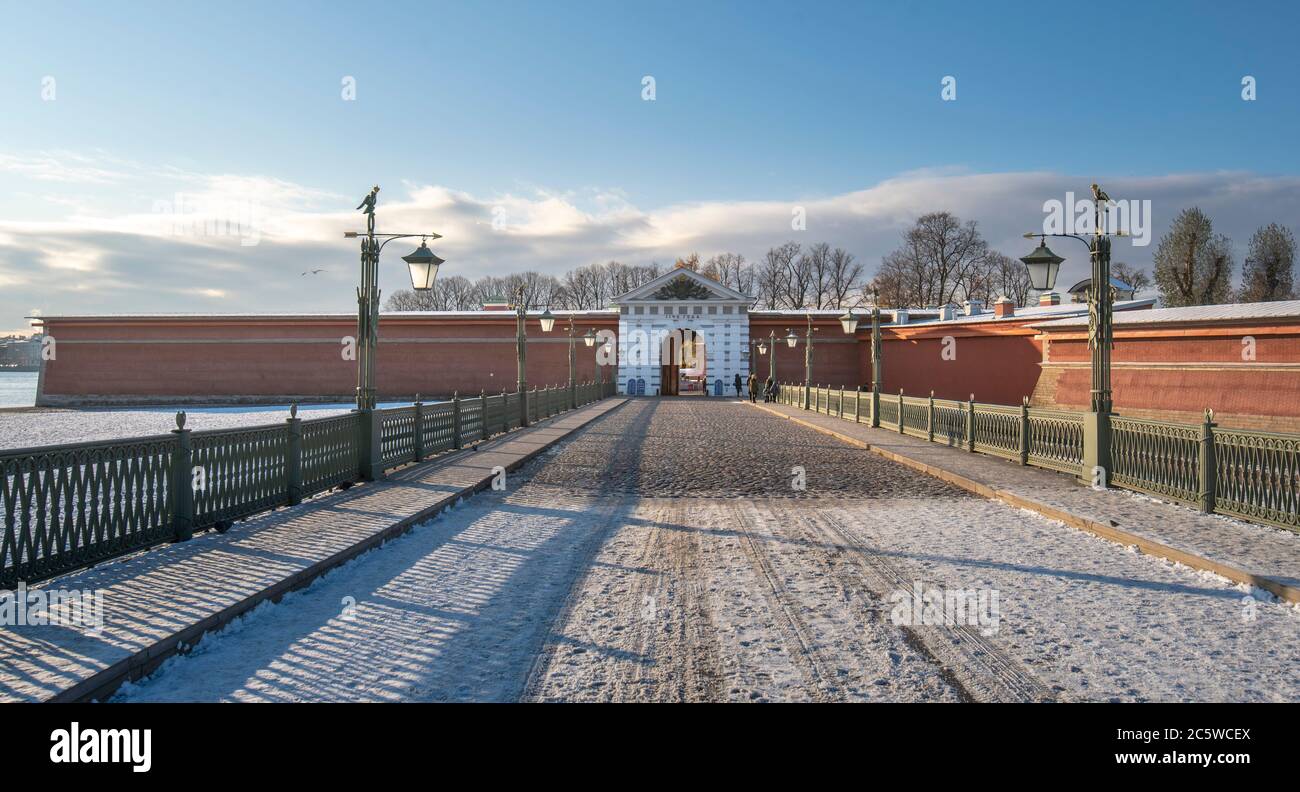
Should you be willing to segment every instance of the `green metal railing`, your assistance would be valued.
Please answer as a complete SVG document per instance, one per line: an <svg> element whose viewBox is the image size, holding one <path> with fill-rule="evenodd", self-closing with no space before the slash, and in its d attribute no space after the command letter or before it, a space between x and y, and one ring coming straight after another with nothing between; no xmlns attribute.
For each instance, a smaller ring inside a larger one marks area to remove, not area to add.
<svg viewBox="0 0 1300 792"><path fill-rule="evenodd" d="M1112 483L1131 489L1193 505L1199 504L1200 461L1200 432L1197 427L1167 422L1116 417L1111 418Z"/></svg>
<svg viewBox="0 0 1300 792"><path fill-rule="evenodd" d="M380 470L388 471L519 427L519 394L481 395L444 402L307 420L298 418L296 408L283 424L195 432L184 428L184 413L178 414L178 428L167 435L0 451L0 589L12 589L20 582L33 583L165 542L187 540L195 530L228 528L235 521L364 479L367 466L366 438L376 432ZM529 392L531 418L538 421L569 409L569 388L552 387ZM575 387L572 400L580 406L615 394L614 383L583 383Z"/></svg>
<svg viewBox="0 0 1300 792"><path fill-rule="evenodd" d="M1300 435L1219 428L1209 412L1200 426L1111 415L1111 484L1200 508L1205 513L1220 513L1300 531ZM873 425L926 440L1086 478L1083 470L1085 413L993 404L907 396L900 391L897 395L880 394L878 420ZM871 393L816 387L809 390L809 410L872 425ZM788 382L779 388L777 402L788 406L803 407L803 385Z"/></svg>
<svg viewBox="0 0 1300 792"><path fill-rule="evenodd" d="M1300 436L1252 431L1214 428L1213 433L1213 459L1211 465L1214 471L1213 504L1215 511L1247 519L1292 528L1300 526Z"/></svg>

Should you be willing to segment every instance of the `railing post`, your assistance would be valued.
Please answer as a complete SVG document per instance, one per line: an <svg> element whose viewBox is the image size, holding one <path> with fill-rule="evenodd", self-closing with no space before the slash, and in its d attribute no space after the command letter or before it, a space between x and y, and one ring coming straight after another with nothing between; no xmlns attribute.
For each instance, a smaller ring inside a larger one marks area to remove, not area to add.
<svg viewBox="0 0 1300 792"><path fill-rule="evenodd" d="M453 449L461 449L463 445L461 436L462 432L462 423L461 406L457 391L453 391L452 404L453 430Z"/></svg>
<svg viewBox="0 0 1300 792"><path fill-rule="evenodd" d="M1079 481L1094 487L1108 488L1111 480L1110 413L1089 411L1084 413L1083 432L1083 462L1081 466Z"/></svg>
<svg viewBox="0 0 1300 792"><path fill-rule="evenodd" d="M1217 475L1217 462L1214 435L1213 410L1207 408L1204 413L1204 417L1201 429L1199 463L1199 504L1201 511L1208 514L1214 512L1216 505Z"/></svg>
<svg viewBox="0 0 1300 792"><path fill-rule="evenodd" d="M904 396L904 392L903 388L900 388L898 398L898 412L897 417L898 433L905 434Z"/></svg>
<svg viewBox="0 0 1300 792"><path fill-rule="evenodd" d="M966 430L967 450L973 453L975 450L975 429L976 425L975 414L975 395L971 392L967 410L966 423Z"/></svg>
<svg viewBox="0 0 1300 792"><path fill-rule="evenodd" d="M854 419L855 423L860 423L861 403L861 388L856 388L854 392L855 394L855 402Z"/></svg>
<svg viewBox="0 0 1300 792"><path fill-rule="evenodd" d="M1022 398L1019 433L1019 461L1022 466L1027 466L1029 458L1029 437L1030 433L1029 410L1029 405L1028 396Z"/></svg>
<svg viewBox="0 0 1300 792"><path fill-rule="evenodd" d="M927 424L927 438L929 442L934 442L935 407L934 402L934 392L932 389L929 394Z"/></svg>
<svg viewBox="0 0 1300 792"><path fill-rule="evenodd" d="M841 386L840 391L840 397L838 407L838 417L843 420L844 414L844 402L845 390L843 386Z"/></svg>
<svg viewBox="0 0 1300 792"><path fill-rule="evenodd" d="M485 390L481 389L480 394L480 432L482 440L486 440L489 435L487 404L487 399Z"/></svg>
<svg viewBox="0 0 1300 792"><path fill-rule="evenodd" d="M181 411L176 414L176 429L171 431L176 437L172 461L172 483L171 494L173 542L189 541L193 535L194 512L192 464L191 431L184 428L186 417L185 412Z"/></svg>
<svg viewBox="0 0 1300 792"><path fill-rule="evenodd" d="M509 431L509 415L507 391L503 388L502 395L502 432L504 433Z"/></svg>
<svg viewBox="0 0 1300 792"><path fill-rule="evenodd" d="M413 451L414 461L418 463L422 461L424 457L424 449L422 425L423 425L423 406L420 395L417 392L413 407L414 412L413 435Z"/></svg>
<svg viewBox="0 0 1300 792"><path fill-rule="evenodd" d="M360 438L359 477L365 481L378 481L385 479L382 455L382 416L380 410L373 408L358 409Z"/></svg>
<svg viewBox="0 0 1300 792"><path fill-rule="evenodd" d="M297 417L297 404L293 403L290 409L290 418L286 419L287 427L287 441L285 462L287 499L289 506L301 504L303 497L302 454L303 447L302 430L302 419Z"/></svg>

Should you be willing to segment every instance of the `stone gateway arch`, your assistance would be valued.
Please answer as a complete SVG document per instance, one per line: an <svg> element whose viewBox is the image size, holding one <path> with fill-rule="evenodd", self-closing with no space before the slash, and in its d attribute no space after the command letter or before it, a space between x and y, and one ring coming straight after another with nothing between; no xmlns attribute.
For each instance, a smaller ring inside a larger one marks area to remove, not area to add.
<svg viewBox="0 0 1300 792"><path fill-rule="evenodd" d="M719 384L725 392L738 374L743 380L749 373L748 359L749 319L748 309L754 298L691 270L678 267L613 300L619 314L619 392L630 393L629 384L644 380L646 394L673 395L715 393Z"/></svg>

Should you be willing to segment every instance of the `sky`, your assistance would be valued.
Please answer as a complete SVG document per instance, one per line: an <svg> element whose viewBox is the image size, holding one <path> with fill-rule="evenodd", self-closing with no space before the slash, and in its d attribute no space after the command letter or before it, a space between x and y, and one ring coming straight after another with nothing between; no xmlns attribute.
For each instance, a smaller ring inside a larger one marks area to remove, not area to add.
<svg viewBox="0 0 1300 792"><path fill-rule="evenodd" d="M1182 209L1199 205L1234 243L1239 268L1252 231L1271 221L1300 230L1300 55L1292 40L1300 15L1295 4L1128 3L722 3L688 3L29 3L5 2L0 64L0 332L25 329L29 313L354 311L358 253L342 231L363 227L354 208L373 184L380 184L379 231L441 233L442 274L473 277L532 269L554 273L601 260L666 264L682 254L734 251L753 259L780 242L829 242L850 249L872 272L918 214L945 209L978 223L988 241L1010 256L1029 252L1021 233L1042 229L1045 203L1100 182L1113 198L1150 203L1150 244L1117 243L1115 258L1146 266L1167 223ZM384 294L408 285L396 242L380 266ZM1083 246L1062 246L1064 287L1088 273ZM1255 99L1242 99L1246 76L1254 78ZM807 228L791 228L800 209Z"/></svg>

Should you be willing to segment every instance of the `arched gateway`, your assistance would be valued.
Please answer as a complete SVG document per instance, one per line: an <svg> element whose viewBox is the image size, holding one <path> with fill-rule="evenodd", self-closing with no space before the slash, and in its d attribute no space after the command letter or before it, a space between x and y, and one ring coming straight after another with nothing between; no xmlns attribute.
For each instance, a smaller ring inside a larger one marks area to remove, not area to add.
<svg viewBox="0 0 1300 792"><path fill-rule="evenodd" d="M645 379L647 393L665 395L706 394L717 379L729 385L738 373L743 379L748 375L749 306L753 298L691 270L678 267L612 301L619 311L619 389L627 394L627 381Z"/></svg>

